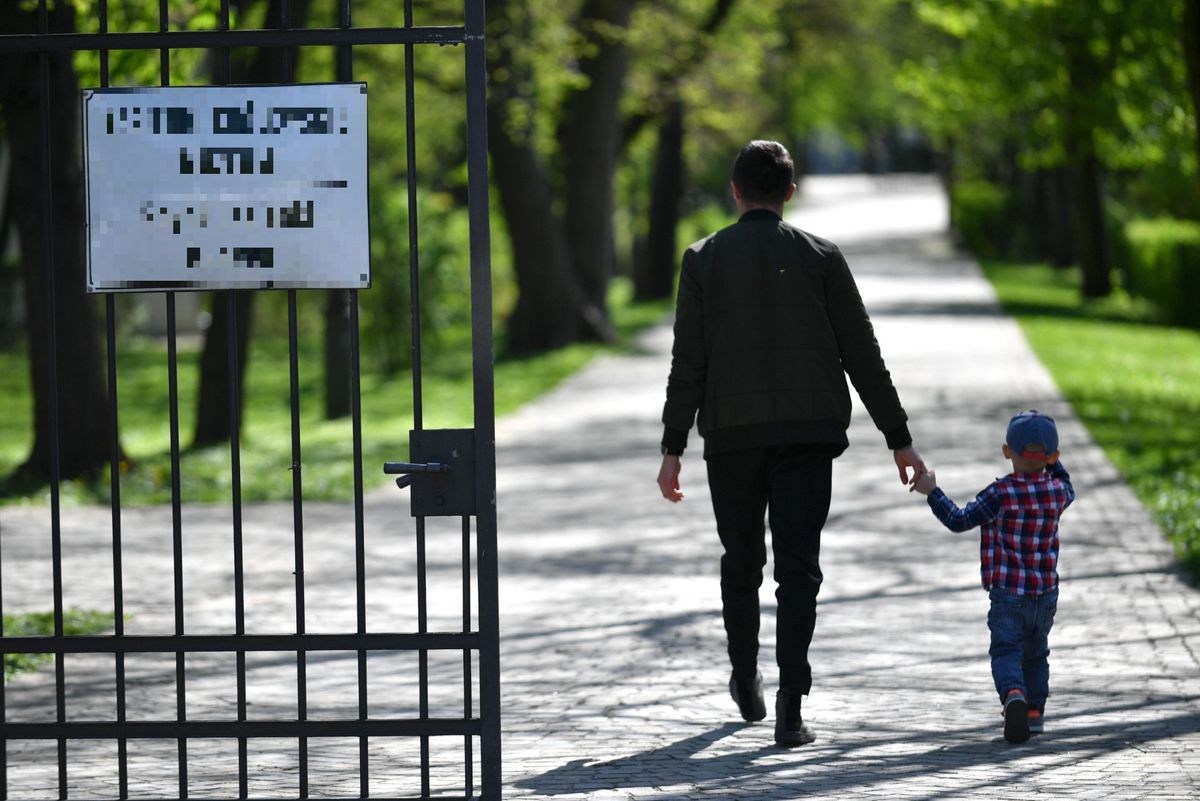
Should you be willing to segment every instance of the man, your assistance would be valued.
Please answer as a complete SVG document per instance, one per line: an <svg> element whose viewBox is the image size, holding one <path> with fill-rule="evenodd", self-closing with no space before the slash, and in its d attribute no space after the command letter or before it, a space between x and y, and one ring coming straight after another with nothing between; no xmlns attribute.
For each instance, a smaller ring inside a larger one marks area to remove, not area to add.
<svg viewBox="0 0 1200 801"><path fill-rule="evenodd" d="M801 702L812 686L808 650L815 624L816 600L822 578L819 562L820 535L830 506L832 460L845 450L851 409L846 373L893 453L903 484L925 473L925 465L913 447L902 408L850 270L836 246L782 221L783 206L795 192L792 157L778 142L752 141L741 150L733 166L732 191L740 217L737 222L686 249L677 299L672 362L663 414L662 464L657 482L665 499L682 501L679 480L682 453L697 413L718 532L725 551L721 561L722 606L732 670L730 692L747 722L766 717L758 668L759 588L766 559L764 513L769 514L777 587L777 655L781 685L776 697L776 743L790 748L813 741L814 734L802 721Z"/></svg>

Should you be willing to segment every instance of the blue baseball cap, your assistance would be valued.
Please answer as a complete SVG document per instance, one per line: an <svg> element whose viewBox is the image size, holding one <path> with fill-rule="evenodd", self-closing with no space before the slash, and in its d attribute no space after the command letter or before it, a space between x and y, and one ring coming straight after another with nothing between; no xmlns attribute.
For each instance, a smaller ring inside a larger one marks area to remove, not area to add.
<svg viewBox="0 0 1200 801"><path fill-rule="evenodd" d="M1006 441L1010 449L1024 458L1035 459L1042 459L1058 449L1058 435L1054 419L1035 410L1028 410L1015 415L1009 422L1006 435ZM1031 445L1040 445L1046 449L1044 453L1026 453Z"/></svg>

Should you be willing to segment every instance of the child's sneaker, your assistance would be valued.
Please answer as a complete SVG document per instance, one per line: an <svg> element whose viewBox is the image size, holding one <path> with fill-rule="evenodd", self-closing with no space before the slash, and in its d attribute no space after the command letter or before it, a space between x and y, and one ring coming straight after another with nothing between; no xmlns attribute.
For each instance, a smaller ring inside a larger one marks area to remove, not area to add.
<svg viewBox="0 0 1200 801"><path fill-rule="evenodd" d="M1028 716L1029 708L1026 698L1020 690L1011 690L1004 703L1004 716L1005 720L1004 737L1009 743L1016 744L1027 742L1030 735L1030 729Z"/></svg>
<svg viewBox="0 0 1200 801"><path fill-rule="evenodd" d="M1030 708L1027 713L1028 727L1031 734L1040 734L1044 732L1044 713L1040 710L1034 708Z"/></svg>

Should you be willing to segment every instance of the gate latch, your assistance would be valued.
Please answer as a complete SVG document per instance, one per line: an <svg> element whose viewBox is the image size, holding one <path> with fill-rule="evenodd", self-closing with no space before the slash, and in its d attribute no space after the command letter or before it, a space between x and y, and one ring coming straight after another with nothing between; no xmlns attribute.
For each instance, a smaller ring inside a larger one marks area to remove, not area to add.
<svg viewBox="0 0 1200 801"><path fill-rule="evenodd" d="M384 474L397 475L396 483L400 490L411 486L411 512L413 516L472 516L475 510L474 453L474 429L444 429L410 431L410 462L385 462Z"/></svg>

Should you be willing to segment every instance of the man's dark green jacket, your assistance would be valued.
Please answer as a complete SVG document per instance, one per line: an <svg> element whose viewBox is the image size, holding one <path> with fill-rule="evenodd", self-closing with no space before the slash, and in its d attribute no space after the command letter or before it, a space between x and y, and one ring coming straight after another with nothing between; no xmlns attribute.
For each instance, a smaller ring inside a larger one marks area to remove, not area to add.
<svg viewBox="0 0 1200 801"><path fill-rule="evenodd" d="M868 316L846 261L835 245L786 223L770 209L753 209L742 215L738 222L690 246L684 254L677 300L672 362L663 414L664 446L669 453L681 453L696 416L706 455L746 447L803 443L829 446L837 453L846 447L851 408L846 374L892 449L911 445L905 414L883 360Z"/></svg>

